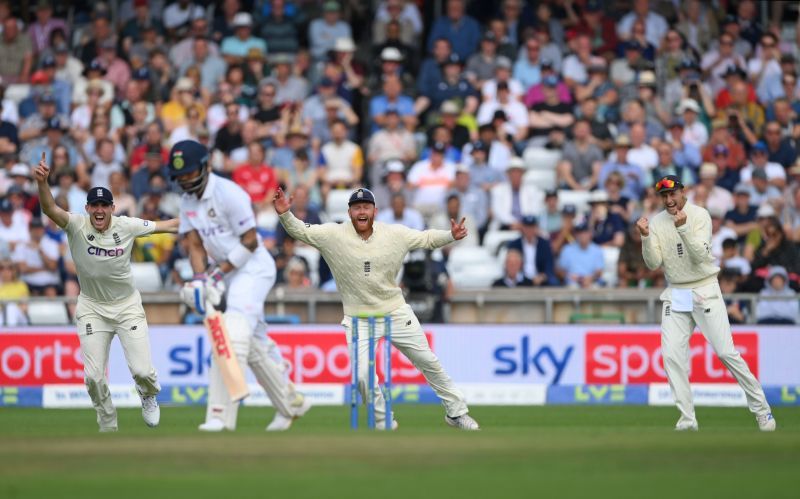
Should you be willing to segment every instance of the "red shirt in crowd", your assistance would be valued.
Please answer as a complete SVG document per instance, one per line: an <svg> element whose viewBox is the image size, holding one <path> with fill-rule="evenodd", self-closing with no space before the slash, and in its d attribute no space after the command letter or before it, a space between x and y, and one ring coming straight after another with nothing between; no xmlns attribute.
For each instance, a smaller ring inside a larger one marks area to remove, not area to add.
<svg viewBox="0 0 800 499"><path fill-rule="evenodd" d="M266 164L259 165L243 164L234 170L232 176L234 182L245 190L249 195L253 203L260 203L277 190L279 186L278 179L274 169Z"/></svg>
<svg viewBox="0 0 800 499"><path fill-rule="evenodd" d="M133 149L130 158L130 174L135 173L144 163L149 145L147 144L141 144ZM169 151L167 148L161 147L162 163L164 165L168 164L169 158Z"/></svg>

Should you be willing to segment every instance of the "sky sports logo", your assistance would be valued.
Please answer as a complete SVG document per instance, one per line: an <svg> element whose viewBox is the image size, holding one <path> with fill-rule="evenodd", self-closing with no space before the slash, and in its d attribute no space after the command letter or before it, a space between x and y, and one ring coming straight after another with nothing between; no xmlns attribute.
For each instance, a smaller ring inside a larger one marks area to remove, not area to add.
<svg viewBox="0 0 800 499"><path fill-rule="evenodd" d="M87 247L87 252L89 255L101 257L112 257L123 256L124 252L123 248L115 248L109 249L92 246Z"/></svg>

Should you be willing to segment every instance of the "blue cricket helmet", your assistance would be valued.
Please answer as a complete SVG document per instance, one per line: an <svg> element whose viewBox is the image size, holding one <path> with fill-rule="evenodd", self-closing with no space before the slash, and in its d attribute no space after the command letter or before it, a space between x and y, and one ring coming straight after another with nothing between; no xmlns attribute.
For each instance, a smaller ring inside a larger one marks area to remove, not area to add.
<svg viewBox="0 0 800 499"><path fill-rule="evenodd" d="M209 153L206 147L198 142L193 140L183 140L175 144L171 149L168 162L168 168L171 179L177 182L182 191L187 193L194 194L202 191L207 181L208 175L208 167ZM184 181L177 180L177 177L196 171L200 171L199 175L195 176L188 180Z"/></svg>

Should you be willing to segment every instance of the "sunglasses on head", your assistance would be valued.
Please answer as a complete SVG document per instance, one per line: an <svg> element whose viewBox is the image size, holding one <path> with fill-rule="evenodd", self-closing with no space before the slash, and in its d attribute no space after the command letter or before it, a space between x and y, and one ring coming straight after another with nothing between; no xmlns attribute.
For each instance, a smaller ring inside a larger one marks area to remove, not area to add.
<svg viewBox="0 0 800 499"><path fill-rule="evenodd" d="M659 192L664 189L672 189L675 187L676 183L674 180L665 178L657 182L655 186L655 191Z"/></svg>

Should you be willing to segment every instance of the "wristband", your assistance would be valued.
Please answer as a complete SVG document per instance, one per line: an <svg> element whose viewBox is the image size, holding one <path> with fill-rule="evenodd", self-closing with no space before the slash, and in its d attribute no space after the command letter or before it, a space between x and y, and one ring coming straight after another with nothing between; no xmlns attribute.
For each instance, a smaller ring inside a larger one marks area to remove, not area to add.
<svg viewBox="0 0 800 499"><path fill-rule="evenodd" d="M224 280L224 273L219 267L215 267L208 275L207 280L211 282L211 283L215 285L219 282Z"/></svg>
<svg viewBox="0 0 800 499"><path fill-rule="evenodd" d="M235 267L239 268L246 264L253 254L254 253L240 243L228 253L227 258L228 262Z"/></svg>

